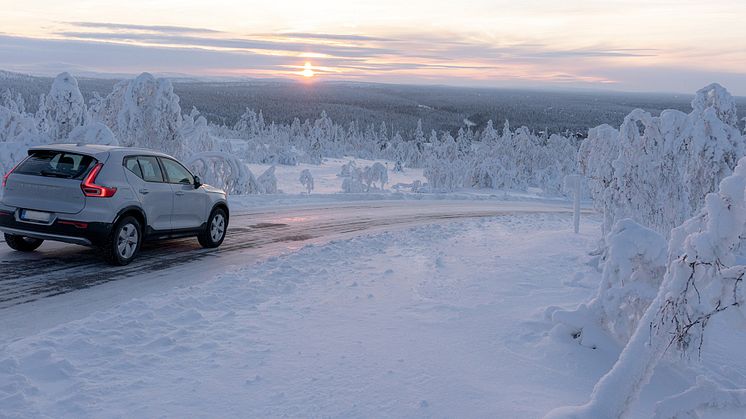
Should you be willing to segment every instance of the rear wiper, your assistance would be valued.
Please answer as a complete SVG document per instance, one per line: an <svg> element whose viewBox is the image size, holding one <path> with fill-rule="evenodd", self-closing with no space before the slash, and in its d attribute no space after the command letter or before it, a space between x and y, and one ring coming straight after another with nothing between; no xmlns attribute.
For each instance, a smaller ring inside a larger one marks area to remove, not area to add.
<svg viewBox="0 0 746 419"><path fill-rule="evenodd" d="M42 170L40 173L43 176L54 177L65 178L69 178L73 177L70 174L53 171Z"/></svg>

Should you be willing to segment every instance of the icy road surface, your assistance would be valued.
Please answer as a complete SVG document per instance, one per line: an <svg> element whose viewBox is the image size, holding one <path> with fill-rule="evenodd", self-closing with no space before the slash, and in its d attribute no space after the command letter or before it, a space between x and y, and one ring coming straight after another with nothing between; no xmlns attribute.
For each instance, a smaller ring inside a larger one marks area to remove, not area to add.
<svg viewBox="0 0 746 419"><path fill-rule="evenodd" d="M144 245L136 261L126 267L114 267L104 264L93 250L80 246L46 242L36 252L28 254L13 251L0 242L0 323L0 330L13 336L19 327L14 315L23 316L38 316L37 327L49 327L60 322L73 320L93 311L155 291L197 283L225 271L230 265L244 265L273 256L296 250L308 243L320 244L332 240L346 238L365 232L373 232L448 221L517 213L570 213L569 204L544 202L458 201L374 201L317 203L277 209L262 208L255 211L239 206L231 216L226 240L219 249L203 250L194 238L158 242ZM4 310L10 307L33 302L33 306L23 310ZM75 310L68 309L74 300Z"/></svg>

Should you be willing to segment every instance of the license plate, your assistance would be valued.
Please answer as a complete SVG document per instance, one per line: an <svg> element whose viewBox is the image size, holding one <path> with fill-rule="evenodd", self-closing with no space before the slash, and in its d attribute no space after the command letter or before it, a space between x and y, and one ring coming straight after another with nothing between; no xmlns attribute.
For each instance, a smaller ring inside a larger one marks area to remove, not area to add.
<svg viewBox="0 0 746 419"><path fill-rule="evenodd" d="M38 211L26 210L22 210L20 218L24 220L42 222L49 222L51 215L50 213Z"/></svg>

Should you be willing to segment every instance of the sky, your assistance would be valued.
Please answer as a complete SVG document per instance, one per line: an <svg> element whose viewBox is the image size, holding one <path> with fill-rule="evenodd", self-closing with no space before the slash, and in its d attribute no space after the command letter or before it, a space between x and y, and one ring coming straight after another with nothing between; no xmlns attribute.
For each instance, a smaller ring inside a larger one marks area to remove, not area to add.
<svg viewBox="0 0 746 419"><path fill-rule="evenodd" d="M260 2L232 0L118 0L0 0L0 69L48 76L64 71L83 76L97 74L129 75L147 71L158 74L212 77L278 77L302 80L339 80L494 87L573 88L691 93L712 82L719 82L736 95L746 95L746 1L742 0L611 0L579 1L531 0L519 1L485 0L455 1L393 0L360 1L350 0L264 0Z"/></svg>

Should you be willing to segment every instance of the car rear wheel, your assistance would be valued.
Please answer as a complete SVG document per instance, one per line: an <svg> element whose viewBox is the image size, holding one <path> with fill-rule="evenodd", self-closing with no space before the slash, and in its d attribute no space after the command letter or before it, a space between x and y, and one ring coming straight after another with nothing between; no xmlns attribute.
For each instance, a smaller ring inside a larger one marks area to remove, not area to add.
<svg viewBox="0 0 746 419"><path fill-rule="evenodd" d="M115 265L126 265L134 259L140 247L142 241L141 226L137 219L128 216L119 221L113 229L108 239L101 249L104 257L108 263Z"/></svg>
<svg viewBox="0 0 746 419"><path fill-rule="evenodd" d="M205 230L198 236L198 240L201 245L206 248L215 248L222 244L227 230L228 220L226 213L222 208L216 208L211 214L208 220Z"/></svg>
<svg viewBox="0 0 746 419"><path fill-rule="evenodd" d="M4 237L8 246L15 250L25 252L30 252L36 250L43 242L43 240L29 237L21 236L17 235L5 234Z"/></svg>

